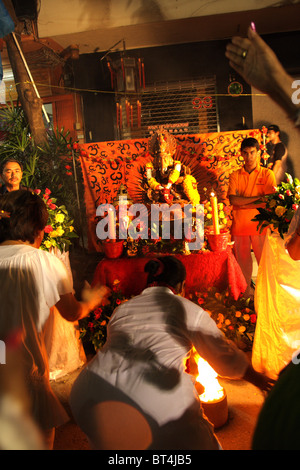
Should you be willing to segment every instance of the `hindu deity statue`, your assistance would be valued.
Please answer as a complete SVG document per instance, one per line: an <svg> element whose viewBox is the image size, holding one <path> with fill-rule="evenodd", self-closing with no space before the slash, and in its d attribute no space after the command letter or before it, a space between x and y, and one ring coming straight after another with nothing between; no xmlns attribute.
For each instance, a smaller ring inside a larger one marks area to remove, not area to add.
<svg viewBox="0 0 300 470"><path fill-rule="evenodd" d="M175 154L177 146L176 139L166 130L161 127L149 140L148 149L153 158L153 162L146 163L146 180L145 189L147 193L147 197L150 202L159 203L167 203L170 205L174 203L188 203L194 206L200 203L200 196L197 189L197 181L190 173L189 168L173 158Z"/></svg>

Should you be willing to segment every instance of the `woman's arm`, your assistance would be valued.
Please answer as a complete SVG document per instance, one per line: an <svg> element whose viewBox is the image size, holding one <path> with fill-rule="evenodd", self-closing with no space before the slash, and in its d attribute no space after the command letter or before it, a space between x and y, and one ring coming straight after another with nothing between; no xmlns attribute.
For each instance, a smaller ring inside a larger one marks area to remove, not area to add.
<svg viewBox="0 0 300 470"><path fill-rule="evenodd" d="M102 304L107 302L107 299L110 293L110 289L105 286L96 286L92 288L89 286L87 284L82 294L83 300L79 302L72 293L61 295L60 300L57 302L56 307L61 315L68 321L76 321L86 316L93 310Z"/></svg>

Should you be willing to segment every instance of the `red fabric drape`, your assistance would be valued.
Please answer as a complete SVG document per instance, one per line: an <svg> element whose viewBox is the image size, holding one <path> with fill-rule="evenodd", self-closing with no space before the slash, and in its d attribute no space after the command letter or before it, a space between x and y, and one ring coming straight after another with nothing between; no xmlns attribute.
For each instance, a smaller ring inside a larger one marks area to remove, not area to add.
<svg viewBox="0 0 300 470"><path fill-rule="evenodd" d="M239 266L230 248L228 250L220 252L213 252L207 251L189 255L174 255L185 264L187 273L186 284L186 296L198 292L205 292L210 287L216 287L219 291L223 291L228 288L230 294L236 301L246 289L246 282ZM146 286L147 275L144 271L144 267L149 258L143 258L138 257L132 258L105 259L101 260L96 269L93 281L93 284L100 283L112 288L115 280L120 280L118 286L125 296L129 297L133 295L138 295Z"/></svg>

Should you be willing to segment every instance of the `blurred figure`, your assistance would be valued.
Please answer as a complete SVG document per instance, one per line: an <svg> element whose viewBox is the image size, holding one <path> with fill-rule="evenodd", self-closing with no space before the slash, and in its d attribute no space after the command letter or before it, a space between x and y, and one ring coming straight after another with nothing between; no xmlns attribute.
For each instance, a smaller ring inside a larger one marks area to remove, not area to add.
<svg viewBox="0 0 300 470"><path fill-rule="evenodd" d="M55 305L62 316L69 321L74 321L85 316L104 301L109 292L105 287L97 286L92 289L87 287L87 300L78 303L72 292L72 285L67 271L63 263L50 253L39 249L44 235L44 230L48 217L48 211L46 205L40 197L27 190L10 191L0 198L0 209L8 213L10 218L0 218L0 339L4 340L16 331L21 330L22 334L22 358L26 383L26 388L29 395L32 417L43 432L47 448L52 448L53 444L55 427L65 422L69 418L50 388L48 360L45 347L42 329L49 316L51 307Z"/></svg>

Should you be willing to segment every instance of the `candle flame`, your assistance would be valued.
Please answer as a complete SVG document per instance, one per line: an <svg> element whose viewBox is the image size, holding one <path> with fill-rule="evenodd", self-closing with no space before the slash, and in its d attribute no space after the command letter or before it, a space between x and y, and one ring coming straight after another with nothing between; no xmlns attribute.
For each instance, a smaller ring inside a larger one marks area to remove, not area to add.
<svg viewBox="0 0 300 470"><path fill-rule="evenodd" d="M201 402L211 402L216 401L224 397L224 390L217 379L218 375L213 368L209 365L207 361L200 357L198 353L194 349L195 355L195 360L197 364L198 368L198 375L196 381L200 383L204 387L204 391L199 397Z"/></svg>

